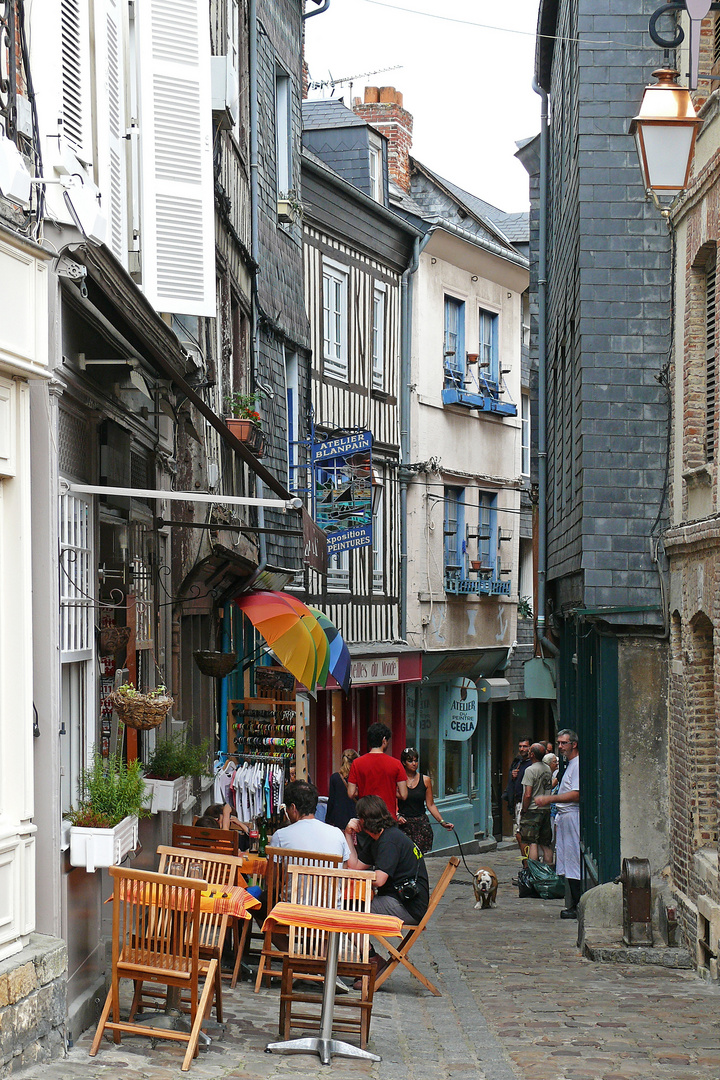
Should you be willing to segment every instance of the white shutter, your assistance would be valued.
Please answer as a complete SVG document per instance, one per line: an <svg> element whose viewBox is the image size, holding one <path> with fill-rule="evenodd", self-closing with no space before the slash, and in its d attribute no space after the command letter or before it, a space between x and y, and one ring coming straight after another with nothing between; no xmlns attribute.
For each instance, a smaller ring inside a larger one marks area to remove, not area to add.
<svg viewBox="0 0 720 1080"><path fill-rule="evenodd" d="M142 288L158 311L207 316L215 316L214 215L211 113L210 41L208 5L200 0L142 0L136 5L140 146Z"/></svg>
<svg viewBox="0 0 720 1080"><path fill-rule="evenodd" d="M62 131L69 146L84 164L92 163L92 148L90 101L89 21L87 0L61 0L61 75Z"/></svg>
<svg viewBox="0 0 720 1080"><path fill-rule="evenodd" d="M95 0L95 40L96 44L98 183L102 196L102 206L108 220L108 244L116 257L126 268L128 263L127 162L125 83L125 44L121 0Z"/></svg>

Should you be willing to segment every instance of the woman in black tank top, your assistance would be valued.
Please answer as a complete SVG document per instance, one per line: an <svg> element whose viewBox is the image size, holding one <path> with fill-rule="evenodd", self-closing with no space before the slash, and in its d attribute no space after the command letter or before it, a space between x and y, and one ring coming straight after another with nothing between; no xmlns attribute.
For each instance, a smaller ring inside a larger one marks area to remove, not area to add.
<svg viewBox="0 0 720 1080"><path fill-rule="evenodd" d="M435 804L430 777L421 773L419 769L419 753L414 747L408 747L401 752L401 762L405 769L407 778L408 798L404 800L398 798L398 822L401 829L417 846L424 854L431 850L433 843L433 832L426 811L428 810L441 826L449 830L453 829L453 824L444 820Z"/></svg>

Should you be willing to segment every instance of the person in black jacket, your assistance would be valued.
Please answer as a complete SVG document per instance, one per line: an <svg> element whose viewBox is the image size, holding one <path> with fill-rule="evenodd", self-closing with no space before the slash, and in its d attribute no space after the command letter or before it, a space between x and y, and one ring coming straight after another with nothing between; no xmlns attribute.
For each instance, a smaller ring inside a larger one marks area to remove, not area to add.
<svg viewBox="0 0 720 1080"><path fill-rule="evenodd" d="M523 795L522 779L525 771L532 763L530 755L530 738L524 738L519 741L518 752L510 767L507 787L503 797L508 802L508 809L514 823L514 833L521 851L523 846L519 836L519 818Z"/></svg>
<svg viewBox="0 0 720 1080"><path fill-rule="evenodd" d="M358 751L351 748L343 751L341 764L338 772L332 774L329 783L327 808L325 818L326 822L339 828L344 831L349 820L355 816L355 801L348 796L347 782L352 762L359 757Z"/></svg>

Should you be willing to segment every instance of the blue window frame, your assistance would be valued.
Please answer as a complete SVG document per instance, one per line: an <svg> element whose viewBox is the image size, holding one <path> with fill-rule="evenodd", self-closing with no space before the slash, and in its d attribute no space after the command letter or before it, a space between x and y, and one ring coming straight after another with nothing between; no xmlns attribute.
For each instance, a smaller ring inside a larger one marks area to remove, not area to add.
<svg viewBox="0 0 720 1080"><path fill-rule="evenodd" d="M481 492L479 496L478 531L478 557L483 567L491 567L493 579L500 579L500 573L498 545L496 495L491 493Z"/></svg>
<svg viewBox="0 0 720 1080"><path fill-rule="evenodd" d="M465 303L450 296L445 296L444 305L444 325L443 358L445 385L463 387L466 370L465 345Z"/></svg>
<svg viewBox="0 0 720 1080"><path fill-rule="evenodd" d="M461 577L465 577L465 520L464 489L453 487L445 487L444 540L444 558L446 571L450 569Z"/></svg>
<svg viewBox="0 0 720 1080"><path fill-rule="evenodd" d="M500 378L498 351L498 315L480 308L479 315L479 354L480 376L485 378L497 390Z"/></svg>

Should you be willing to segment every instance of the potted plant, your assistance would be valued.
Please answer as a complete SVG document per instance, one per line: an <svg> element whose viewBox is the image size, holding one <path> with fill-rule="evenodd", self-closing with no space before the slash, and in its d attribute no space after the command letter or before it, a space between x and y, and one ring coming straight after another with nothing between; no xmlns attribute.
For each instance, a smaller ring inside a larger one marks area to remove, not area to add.
<svg viewBox="0 0 720 1080"><path fill-rule="evenodd" d="M277 203L278 221L282 224L292 224L302 219L303 213L303 207L294 190L279 193Z"/></svg>
<svg viewBox="0 0 720 1080"><path fill-rule="evenodd" d="M118 864L126 854L138 846L138 819L148 813L144 806L145 787L140 760L125 763L119 753L107 759L95 752L91 766L82 772L79 787L79 802L77 808L71 808L66 817L71 822L70 835L70 861L72 866L85 867L90 874L97 868Z"/></svg>
<svg viewBox="0 0 720 1080"><path fill-rule="evenodd" d="M262 419L255 406L258 399L258 394L245 394L238 392L234 392L226 396L225 401L233 415L224 419L225 424L236 438L247 445L256 455L261 456L263 446Z"/></svg>
<svg viewBox="0 0 720 1080"><path fill-rule="evenodd" d="M139 692L132 683L125 683L108 696L112 706L123 723L138 730L148 730L159 726L174 703L174 699L169 695L165 686L160 685L146 693Z"/></svg>
<svg viewBox="0 0 720 1080"><path fill-rule="evenodd" d="M183 734L176 734L166 738L159 739L146 765L145 782L152 792L151 812L166 811L174 813L191 794L191 777L204 775L210 772L209 747L207 740L199 745L189 743Z"/></svg>

